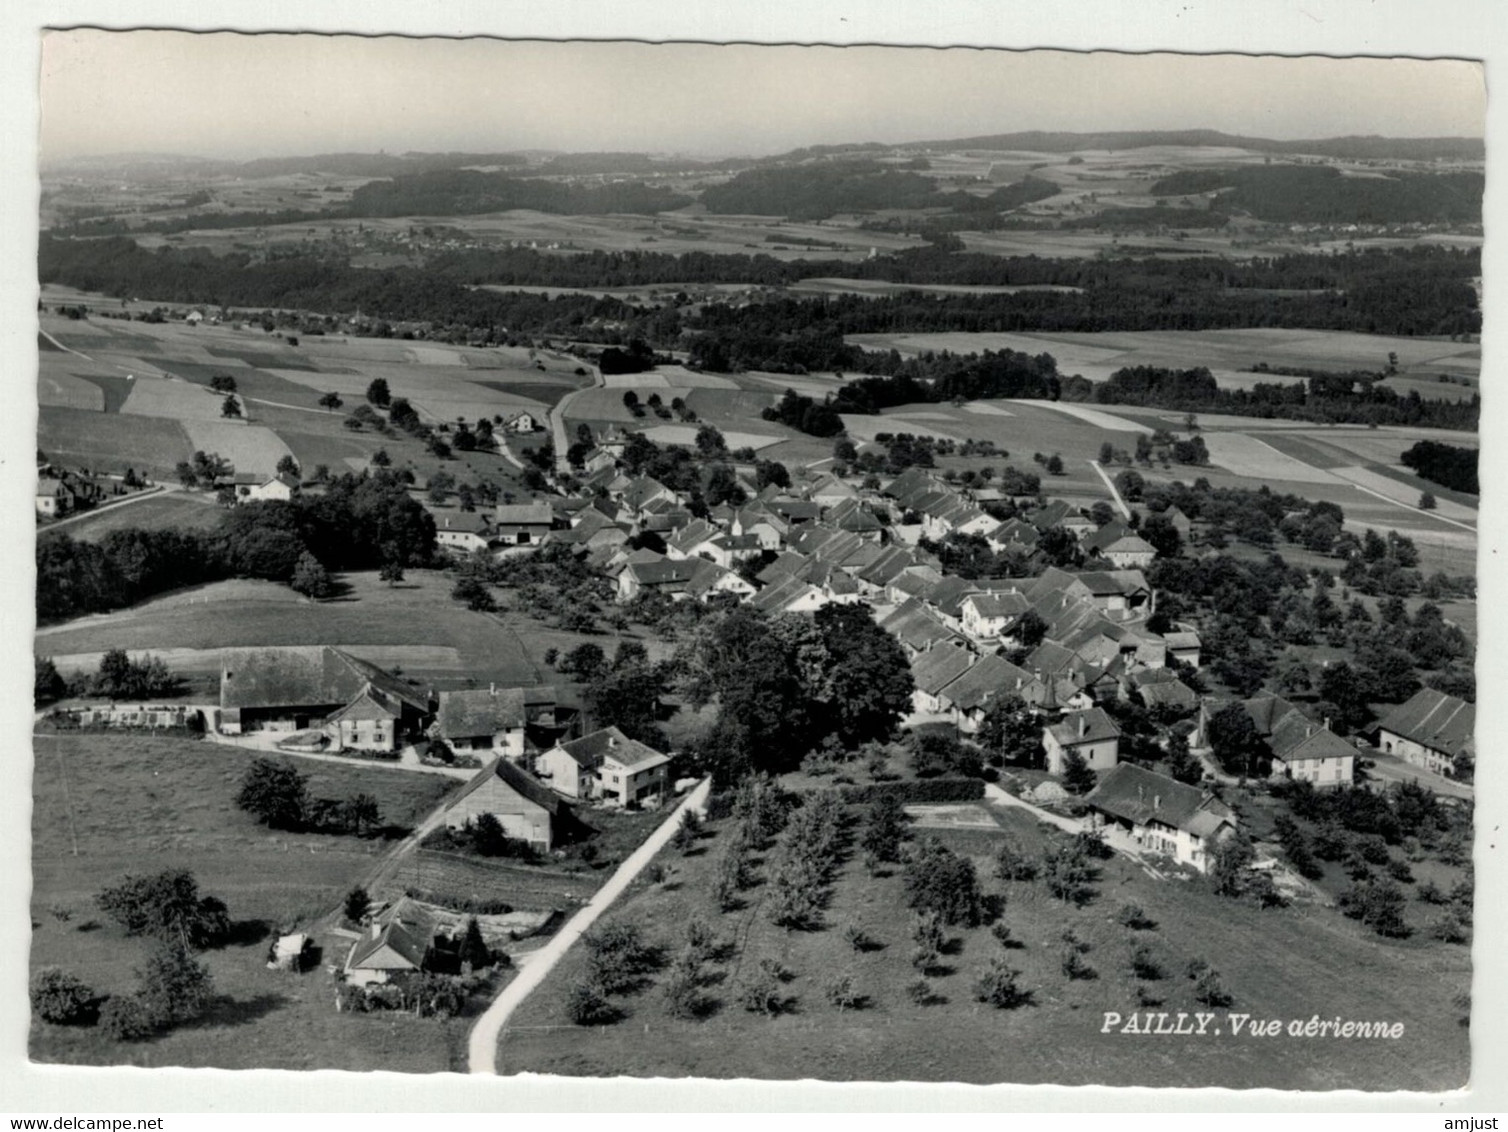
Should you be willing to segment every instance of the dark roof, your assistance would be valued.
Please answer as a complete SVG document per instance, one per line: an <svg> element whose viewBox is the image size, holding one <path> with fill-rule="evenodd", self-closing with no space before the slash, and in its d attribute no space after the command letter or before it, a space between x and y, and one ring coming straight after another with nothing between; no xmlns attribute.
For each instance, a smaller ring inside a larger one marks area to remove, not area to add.
<svg viewBox="0 0 1508 1132"><path fill-rule="evenodd" d="M390 948L415 968L420 968L434 938L435 923L428 911L405 895L375 919L380 929L375 935L370 931L354 947L347 961L347 967L359 967L371 956L385 947Z"/></svg>
<svg viewBox="0 0 1508 1132"><path fill-rule="evenodd" d="M972 655L967 648L943 645L920 653L911 661L912 676L917 690L926 693L935 694L964 673L971 665Z"/></svg>
<svg viewBox="0 0 1508 1132"><path fill-rule="evenodd" d="M357 697L368 685L424 714L428 711L428 702L406 683L366 661L330 646L299 646L223 650L221 664L221 708L248 709L305 706L345 705Z"/></svg>
<svg viewBox="0 0 1508 1132"><path fill-rule="evenodd" d="M437 721L441 735L447 738L473 737L493 734L499 731L523 727L525 723L525 694L522 688L478 689L440 692L438 698Z"/></svg>
<svg viewBox="0 0 1508 1132"><path fill-rule="evenodd" d="M1032 678L1028 672L996 655L985 656L943 689L941 694L960 710L965 711L980 707L1001 696L1016 694Z"/></svg>
<svg viewBox="0 0 1508 1132"><path fill-rule="evenodd" d="M468 782L451 800L446 808L453 808L461 801L494 779L498 779L527 801L543 808L555 818L569 813L566 801L528 773L505 758L497 758Z"/></svg>
<svg viewBox="0 0 1508 1132"><path fill-rule="evenodd" d="M1130 763L1121 763L1104 774L1084 800L1089 806L1138 825L1155 821L1205 837L1216 832L1222 824L1235 824L1230 809L1206 792Z"/></svg>
<svg viewBox="0 0 1508 1132"><path fill-rule="evenodd" d="M1102 708L1094 707L1083 711L1066 713L1061 721L1048 727L1051 733L1060 745L1067 747L1085 743L1097 742L1119 737L1120 731L1116 723Z"/></svg>
<svg viewBox="0 0 1508 1132"><path fill-rule="evenodd" d="M615 726L602 729L576 740L558 745L560 749L579 765L588 768L595 768L601 765L604 759L610 756L624 765L636 766L648 761L665 762L668 757L645 744L629 738Z"/></svg>
<svg viewBox="0 0 1508 1132"><path fill-rule="evenodd" d="M1424 746L1454 756L1471 745L1474 735L1475 705L1431 688L1423 688L1407 701L1392 710L1379 724L1379 730L1386 730Z"/></svg>

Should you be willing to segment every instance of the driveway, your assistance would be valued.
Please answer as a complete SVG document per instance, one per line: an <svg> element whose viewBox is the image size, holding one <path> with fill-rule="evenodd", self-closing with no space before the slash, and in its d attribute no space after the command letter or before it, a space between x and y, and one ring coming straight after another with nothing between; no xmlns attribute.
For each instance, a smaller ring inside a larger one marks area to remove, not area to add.
<svg viewBox="0 0 1508 1132"><path fill-rule="evenodd" d="M674 835L685 812L692 809L702 814L710 788L710 780L703 780L638 849L625 860L591 900L572 917L548 943L528 956L528 961L478 1020L471 1033L469 1043L469 1071L474 1074L496 1074L499 1039L508 1018L544 979L569 949L615 901Z"/></svg>

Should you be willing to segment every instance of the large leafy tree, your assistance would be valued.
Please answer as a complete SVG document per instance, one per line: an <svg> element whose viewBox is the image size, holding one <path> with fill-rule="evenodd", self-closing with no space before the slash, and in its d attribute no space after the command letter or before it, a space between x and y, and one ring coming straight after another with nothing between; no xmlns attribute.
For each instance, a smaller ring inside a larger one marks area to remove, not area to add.
<svg viewBox="0 0 1508 1132"><path fill-rule="evenodd" d="M830 604L817 611L814 619L825 655L824 674L813 695L815 713L829 722L830 730L846 747L889 737L904 714L910 710L915 685L907 658L897 639L875 622L867 605Z"/></svg>
<svg viewBox="0 0 1508 1132"><path fill-rule="evenodd" d="M1231 703L1210 718L1206 729L1208 741L1216 757L1228 772L1239 774L1256 774L1257 762L1266 752L1266 747L1245 707L1239 703Z"/></svg>
<svg viewBox="0 0 1508 1132"><path fill-rule="evenodd" d="M214 897L200 895L196 879L190 871L169 869L150 876L127 876L118 885L102 890L95 899L100 909L121 924L128 934L150 936L187 947L200 948L212 945L225 938L230 926L226 904Z"/></svg>
<svg viewBox="0 0 1508 1132"><path fill-rule="evenodd" d="M292 830L299 828L304 822L308 809L307 777L287 761L265 758L256 758L243 776L235 801L238 807L252 814L269 827Z"/></svg>

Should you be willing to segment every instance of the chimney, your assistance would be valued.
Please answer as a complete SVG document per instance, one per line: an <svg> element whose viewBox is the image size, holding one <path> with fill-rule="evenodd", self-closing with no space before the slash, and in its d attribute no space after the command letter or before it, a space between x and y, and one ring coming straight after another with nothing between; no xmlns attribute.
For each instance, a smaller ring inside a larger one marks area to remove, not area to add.
<svg viewBox="0 0 1508 1132"><path fill-rule="evenodd" d="M1331 719L1329 716L1325 716L1323 723L1323 726L1326 731L1331 731Z"/></svg>
<svg viewBox="0 0 1508 1132"><path fill-rule="evenodd" d="M1160 795L1154 795L1153 804L1153 809L1156 810L1160 809Z"/></svg>
<svg viewBox="0 0 1508 1132"><path fill-rule="evenodd" d="M381 932L381 925L374 919L370 926L370 937L374 940L380 936Z"/></svg>

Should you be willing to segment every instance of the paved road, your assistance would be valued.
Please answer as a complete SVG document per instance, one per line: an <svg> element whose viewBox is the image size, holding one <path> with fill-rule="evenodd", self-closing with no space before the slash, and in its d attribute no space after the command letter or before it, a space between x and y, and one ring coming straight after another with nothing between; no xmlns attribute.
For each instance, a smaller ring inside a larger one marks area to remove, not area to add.
<svg viewBox="0 0 1508 1132"><path fill-rule="evenodd" d="M1124 518L1129 521L1131 517L1131 511L1115 486L1111 478L1098 461L1090 460L1090 464L1097 472L1110 492L1117 507L1121 512Z"/></svg>
<svg viewBox="0 0 1508 1132"><path fill-rule="evenodd" d="M1473 786L1432 773L1398 758L1376 750L1358 751L1358 757L1364 757L1373 761L1375 765L1366 769L1366 773L1385 782L1416 782L1439 794L1469 801L1474 798Z"/></svg>
<svg viewBox="0 0 1508 1132"><path fill-rule="evenodd" d="M557 474L568 474L571 469L566 455L570 444L566 429L566 415L571 404L580 394L588 390L582 389L569 392L550 409L548 414L551 426ZM593 384L589 388L605 387L605 381L598 366L582 363L589 371Z"/></svg>
<svg viewBox="0 0 1508 1132"><path fill-rule="evenodd" d="M614 902L673 836L680 823L683 813L690 809L704 810L711 782L703 780L637 850L626 859L586 906L579 910L545 946L530 954L527 962L477 1022L469 1036L469 1071L474 1074L496 1074L499 1040L504 1026L511 1015L543 980L569 949Z"/></svg>

